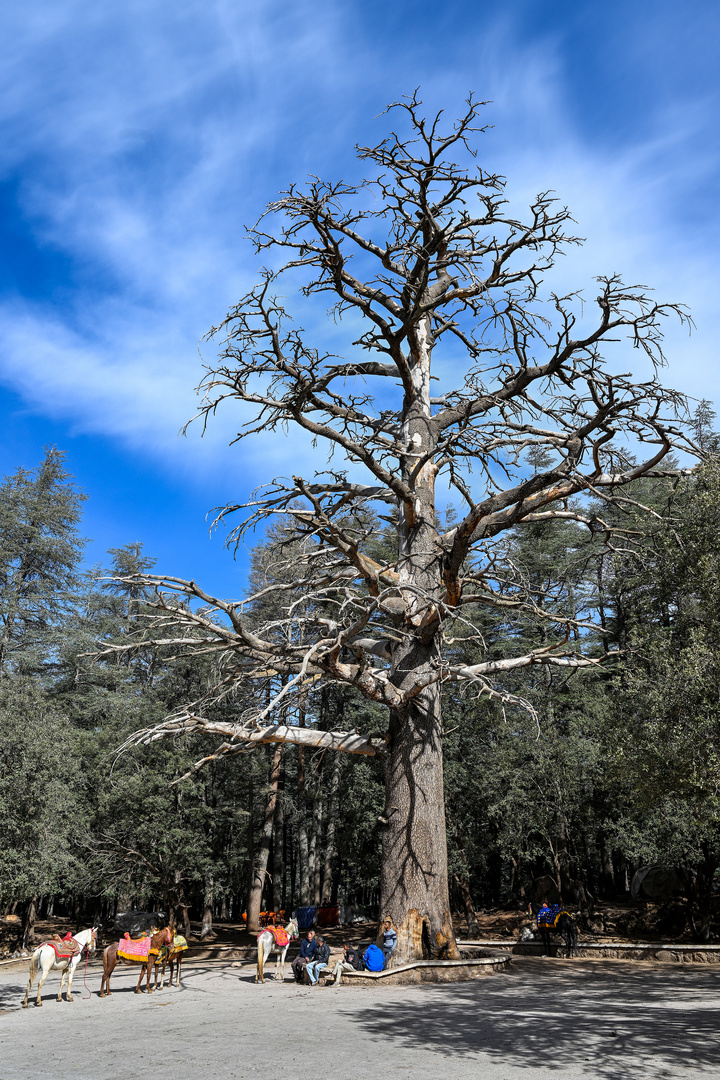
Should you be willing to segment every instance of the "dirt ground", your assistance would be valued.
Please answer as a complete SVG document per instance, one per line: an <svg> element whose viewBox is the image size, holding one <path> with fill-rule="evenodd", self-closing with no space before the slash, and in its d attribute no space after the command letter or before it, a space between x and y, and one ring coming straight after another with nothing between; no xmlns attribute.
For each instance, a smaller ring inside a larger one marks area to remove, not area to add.
<svg viewBox="0 0 720 1080"><path fill-rule="evenodd" d="M43 1008L20 1009L26 977L23 967L0 968L0 1080L136 1080L144 1072L185 1080L312 1080L327 1074L342 1080L426 1076L447 1080L623 1080L667 1080L720 1076L720 972L692 966L516 958L507 972L465 983L406 987L300 987L291 982L254 986L252 965L198 960L187 962L181 987L141 997L134 994L134 972L118 973L111 999L98 998L100 971L96 962L87 975L91 997L83 996L82 975L75 981L75 1003L56 1004L58 974L52 973L45 986Z"/></svg>
<svg viewBox="0 0 720 1080"><path fill-rule="evenodd" d="M598 904L591 919L578 918L581 939L596 941L655 941L677 942L690 940L690 933L669 932L676 928L658 925L659 905L628 903ZM486 909L476 913L482 939L519 939L523 926L533 927L525 909ZM241 923L215 923L213 936L204 943L212 952L222 950L240 956L255 945L255 935L249 935ZM346 927L320 929L334 949L340 950L344 941L371 941L378 927L376 923L364 923ZM0 959L10 957L17 950L21 927L20 920L0 918ZM69 929L74 932L75 926L70 919L54 918L36 922L36 941L40 942L56 933L64 934ZM200 950L200 923L192 923L191 949L196 955ZM464 918L454 916L456 935L461 940L467 937L467 925ZM114 937L109 929L104 934L105 943Z"/></svg>

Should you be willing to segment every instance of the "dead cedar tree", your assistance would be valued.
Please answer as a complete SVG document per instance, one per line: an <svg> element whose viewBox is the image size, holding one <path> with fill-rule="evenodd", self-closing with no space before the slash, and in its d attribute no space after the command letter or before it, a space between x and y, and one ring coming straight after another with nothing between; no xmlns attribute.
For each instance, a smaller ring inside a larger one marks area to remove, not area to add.
<svg viewBox="0 0 720 1080"><path fill-rule="evenodd" d="M544 282L559 253L579 240L565 232L571 215L547 193L539 194L522 220L509 214L502 178L475 165L481 103L469 99L463 117L447 127L441 113L427 120L416 96L389 107L401 126L375 147L358 147L370 175L359 185L312 180L273 201L251 234L258 252L269 252L274 266L209 335L220 342L220 357L203 378L205 423L223 404L240 401L252 417L239 436L300 428L333 452L330 471L275 480L246 503L220 509L218 520L242 514L230 537L236 542L258 523L279 522L291 541L286 562L255 595L228 602L208 595L193 581L149 575L133 580L154 588L151 616L128 648L214 654L217 681L204 697L155 727L134 734L131 745L183 732L222 735L215 757L275 741L385 757L381 907L398 928L397 960L457 953L449 907L443 780L441 693L444 682L460 682L498 702L524 705L503 688L504 673L535 664L581 669L605 662L607 655L583 653L583 614L565 618L537 603L504 555L504 534L529 522L571 519L612 543L613 531L601 508L622 504L634 479L672 472L671 449L685 445L683 398L659 385L656 369L663 363L661 323L671 312L688 321L679 306L658 304L640 287L628 287L616 276L598 279L598 296L583 307L577 294L553 295ZM385 739L302 726L292 720L311 692L329 683L343 683L388 710ZM298 277L303 299L329 293L340 332L352 327L346 359L319 351L291 321L277 296L277 284ZM524 611L546 622L550 645L519 656L510 641L505 658L488 659L472 613L482 609L502 615ZM239 684L257 684L257 707L218 721ZM384 561L368 555L368 536L381 520L394 537L392 555ZM457 663L449 646L453 636L475 639L476 663ZM649 367L641 382L621 372L629 342ZM435 354L443 355L456 385L432 393ZM454 523L443 530L436 504L437 488L456 508ZM602 352L611 342L621 363L610 366Z"/></svg>

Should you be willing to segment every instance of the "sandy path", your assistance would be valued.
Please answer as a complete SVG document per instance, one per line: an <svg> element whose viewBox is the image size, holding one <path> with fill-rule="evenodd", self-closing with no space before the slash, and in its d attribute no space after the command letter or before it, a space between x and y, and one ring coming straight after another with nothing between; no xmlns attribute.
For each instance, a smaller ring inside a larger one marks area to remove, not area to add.
<svg viewBox="0 0 720 1080"><path fill-rule="evenodd" d="M198 963L185 966L183 987L135 997L133 974L114 975L115 992L110 1000L98 999L99 971L87 975L93 998L82 1000L82 979L76 980L74 1004L56 1004L56 973L45 984L43 1009L19 1009L25 983L22 971L0 972L0 1080L134 1080L144 1074L181 1080L316 1080L327 1075L342 1080L427 1076L431 1080L512 1080L646 1080L720 1076L720 971L694 966L517 958L510 972L454 986L303 988L293 984L254 986L250 969Z"/></svg>

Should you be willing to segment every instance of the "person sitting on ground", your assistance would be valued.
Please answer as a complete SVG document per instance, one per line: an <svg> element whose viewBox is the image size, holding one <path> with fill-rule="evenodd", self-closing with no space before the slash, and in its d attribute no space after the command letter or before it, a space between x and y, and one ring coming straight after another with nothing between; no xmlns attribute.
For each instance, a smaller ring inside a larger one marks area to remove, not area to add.
<svg viewBox="0 0 720 1080"><path fill-rule="evenodd" d="M320 971L328 967L330 956L330 947L321 936L316 937L317 947L315 958L307 963L304 974L305 980L312 986L318 983Z"/></svg>
<svg viewBox="0 0 720 1080"><path fill-rule="evenodd" d="M382 949L384 957L384 968L388 967L390 959L397 945L397 934L390 918L386 918L383 925L382 936Z"/></svg>
<svg viewBox="0 0 720 1080"><path fill-rule="evenodd" d="M301 942L299 955L292 961L291 968L297 981L302 981L304 969L308 962L314 959L317 951L317 944L315 940L315 931L309 930L305 939Z"/></svg>
<svg viewBox="0 0 720 1080"><path fill-rule="evenodd" d="M363 970L364 966L359 949L346 942L343 946L343 957L338 960L333 971L335 978L332 985L340 985L342 973L346 972Z"/></svg>

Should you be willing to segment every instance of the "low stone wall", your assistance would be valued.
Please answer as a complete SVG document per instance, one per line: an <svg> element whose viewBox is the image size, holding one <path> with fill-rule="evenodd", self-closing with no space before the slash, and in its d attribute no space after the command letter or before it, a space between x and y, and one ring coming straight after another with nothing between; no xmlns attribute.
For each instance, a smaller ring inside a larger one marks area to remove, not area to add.
<svg viewBox="0 0 720 1080"><path fill-rule="evenodd" d="M486 955L471 959L451 960L424 960L397 966L381 972L360 971L343 973L342 979L371 985L379 981L386 985L401 985L413 983L465 981L469 979L492 975L509 967L511 960L509 953L505 954L486 951Z"/></svg>
<svg viewBox="0 0 720 1080"><path fill-rule="evenodd" d="M578 956L588 958L597 958L647 960L660 962L720 964L720 945L704 945L668 943L586 942L580 941L578 947ZM482 941L457 941L458 947L462 949L501 949L507 951L508 955L544 955L544 947L541 942L500 940ZM553 942L550 947L550 956L557 956L565 951L562 942Z"/></svg>

